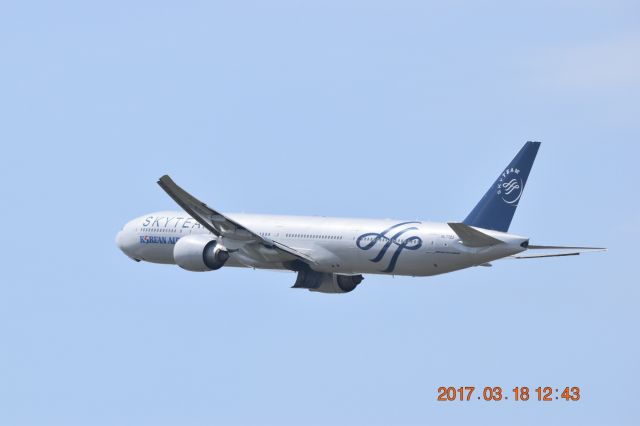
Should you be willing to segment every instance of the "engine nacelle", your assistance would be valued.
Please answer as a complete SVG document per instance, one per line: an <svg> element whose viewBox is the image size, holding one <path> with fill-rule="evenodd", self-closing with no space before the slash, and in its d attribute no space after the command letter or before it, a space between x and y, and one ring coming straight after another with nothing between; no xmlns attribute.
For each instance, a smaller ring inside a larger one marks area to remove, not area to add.
<svg viewBox="0 0 640 426"><path fill-rule="evenodd" d="M296 281L293 288L305 288L311 291L326 293L347 293L352 291L361 283L364 278L362 275L344 275L329 273L325 273L314 271L307 267L299 270Z"/></svg>
<svg viewBox="0 0 640 426"><path fill-rule="evenodd" d="M208 235L188 235L179 239L174 246L173 255L175 263L184 269L198 272L216 270L222 267L230 257L229 252L217 242L217 240Z"/></svg>

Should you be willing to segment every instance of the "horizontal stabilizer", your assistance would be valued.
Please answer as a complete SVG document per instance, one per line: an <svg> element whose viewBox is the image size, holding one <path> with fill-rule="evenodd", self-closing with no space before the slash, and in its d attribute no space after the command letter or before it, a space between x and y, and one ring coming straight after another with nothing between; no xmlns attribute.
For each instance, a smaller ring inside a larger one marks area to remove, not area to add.
<svg viewBox="0 0 640 426"><path fill-rule="evenodd" d="M529 254L519 254L511 256L511 258L520 259L527 259L540 258L555 257L576 256L581 254L588 253L607 251L607 248L585 247L552 246L531 245L526 248L533 250L561 250L557 253Z"/></svg>
<svg viewBox="0 0 640 426"><path fill-rule="evenodd" d="M486 247L505 243L504 242L488 235L474 228L463 223L447 223L459 237L463 245L470 247Z"/></svg>
<svg viewBox="0 0 640 426"><path fill-rule="evenodd" d="M579 252L572 252L570 253L552 254L530 255L517 255L511 256L512 258L517 259L525 259L542 258L555 257L576 256L582 254Z"/></svg>
<svg viewBox="0 0 640 426"><path fill-rule="evenodd" d="M559 246L537 245L528 245L526 249L535 250L541 249L545 250L549 249L550 250L583 250L587 251L591 250L600 251L606 251L606 248L598 247L581 247L563 246Z"/></svg>

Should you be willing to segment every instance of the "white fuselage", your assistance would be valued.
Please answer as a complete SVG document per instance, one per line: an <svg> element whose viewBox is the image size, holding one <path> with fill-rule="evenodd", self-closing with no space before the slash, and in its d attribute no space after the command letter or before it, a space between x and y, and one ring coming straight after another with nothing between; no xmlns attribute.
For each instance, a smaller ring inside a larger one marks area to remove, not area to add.
<svg viewBox="0 0 640 426"><path fill-rule="evenodd" d="M323 217L262 215L246 214L224 214L266 239L276 241L312 257L318 263L312 268L320 272L343 274L384 274L418 276L435 275L478 265L526 251L522 244L529 240L520 236L489 230L483 232L504 242L498 245L476 248L463 245L456 234L446 223L438 223L384 219L358 219ZM126 224L116 237L118 246L131 258L155 263L174 264L173 248L178 239L188 235L201 234L217 238L184 211L162 211L139 217ZM218 239L233 252L226 266L278 269L286 268L281 262L257 262L252 257L243 255L240 241Z"/></svg>

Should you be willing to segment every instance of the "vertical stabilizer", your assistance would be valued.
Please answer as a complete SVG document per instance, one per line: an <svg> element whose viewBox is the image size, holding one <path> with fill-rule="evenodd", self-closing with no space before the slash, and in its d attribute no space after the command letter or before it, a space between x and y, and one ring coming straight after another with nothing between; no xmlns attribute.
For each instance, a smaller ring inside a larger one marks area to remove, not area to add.
<svg viewBox="0 0 640 426"><path fill-rule="evenodd" d="M510 163L463 222L464 224L481 228L507 232L521 197L534 161L540 146L540 142L527 142Z"/></svg>

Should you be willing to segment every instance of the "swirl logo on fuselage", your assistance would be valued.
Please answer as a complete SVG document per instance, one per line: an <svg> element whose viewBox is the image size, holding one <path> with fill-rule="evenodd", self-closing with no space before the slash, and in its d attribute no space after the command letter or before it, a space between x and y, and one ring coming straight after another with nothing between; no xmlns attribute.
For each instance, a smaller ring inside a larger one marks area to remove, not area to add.
<svg viewBox="0 0 640 426"><path fill-rule="evenodd" d="M388 251L393 252L390 259L389 263L385 269L380 272L393 272L401 252L405 249L410 250L418 250L422 245L422 240L417 236L402 237L404 234L410 231L419 230L414 226L408 226L406 225L419 224L422 222L402 222L388 228L380 233L366 233L359 236L356 241L357 247L365 251L377 248L378 251L375 257L369 259L371 262L378 263L382 261ZM391 236L386 236L393 231L396 232Z"/></svg>
<svg viewBox="0 0 640 426"><path fill-rule="evenodd" d="M521 177L520 176L520 170L516 168L509 168L499 177L497 184L497 194L505 203L517 206L517 203L521 197L524 185Z"/></svg>

